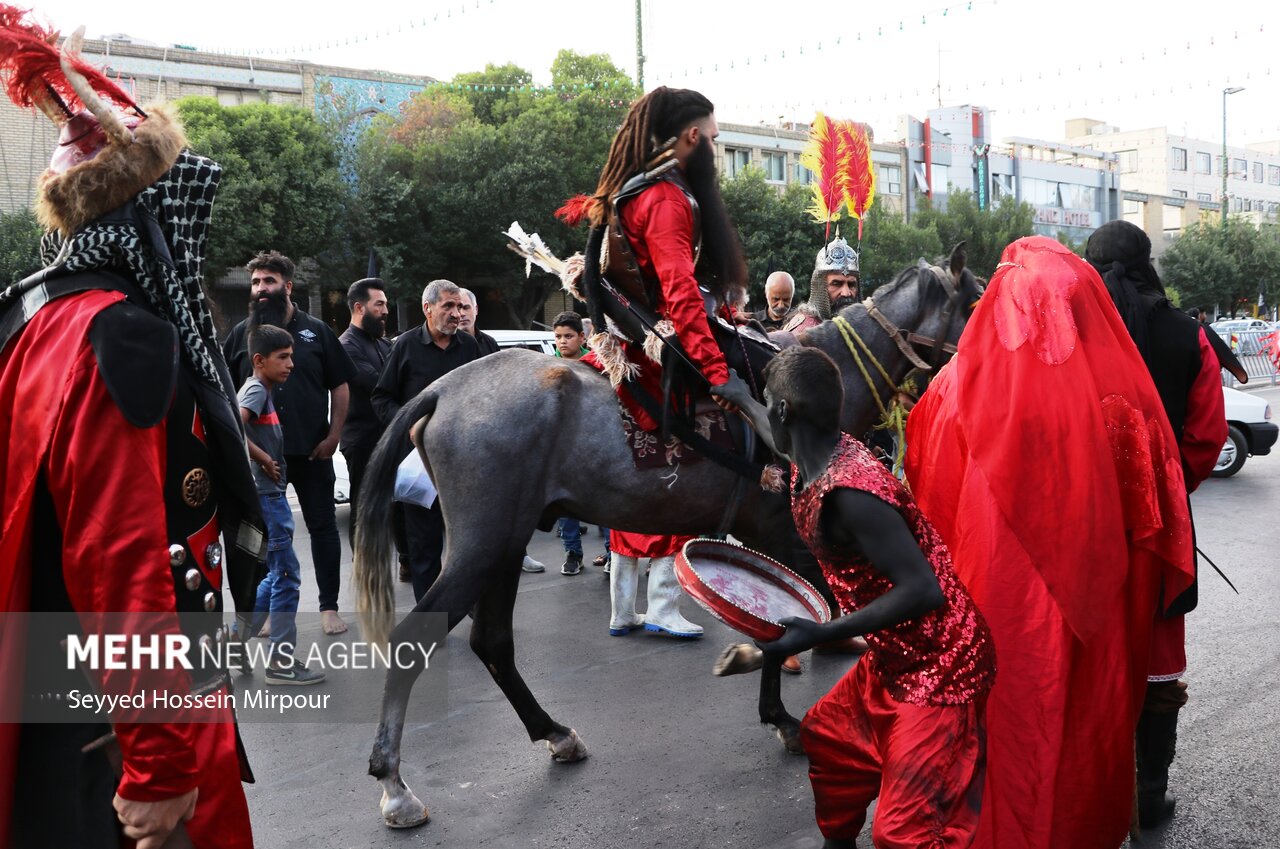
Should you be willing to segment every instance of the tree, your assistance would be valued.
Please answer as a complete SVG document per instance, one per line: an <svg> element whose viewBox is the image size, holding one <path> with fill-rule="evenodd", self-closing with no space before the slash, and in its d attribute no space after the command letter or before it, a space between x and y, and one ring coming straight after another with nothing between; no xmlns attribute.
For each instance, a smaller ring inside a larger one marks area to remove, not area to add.
<svg viewBox="0 0 1280 849"><path fill-rule="evenodd" d="M873 205L867 214L863 227L863 237L860 267L863 294L873 294L876 288L891 281L905 269L915 265L922 257L932 263L943 253L944 247L936 229L932 224L922 224L917 220L907 223L900 214L886 210L883 206ZM856 222L850 222L854 232L856 235Z"/></svg>
<svg viewBox="0 0 1280 849"><path fill-rule="evenodd" d="M188 97L176 102L192 149L217 161L224 170L214 209L206 260L213 277L226 268L241 265L260 249L276 249L296 259L310 257L322 260L334 247L348 189L340 177L337 140L310 113L298 107L259 104L225 107L210 97Z"/></svg>
<svg viewBox="0 0 1280 849"><path fill-rule="evenodd" d="M808 188L794 183L782 194L766 182L764 172L756 168L748 168L734 177L721 180L722 193L727 211L741 238L748 269L748 287L750 302L757 305L764 304L764 281L773 271L787 271L796 279L796 304L807 296L807 287L818 240L814 236L820 226L815 224L806 212L809 196Z"/></svg>
<svg viewBox="0 0 1280 849"><path fill-rule="evenodd" d="M512 64L456 77L454 83L468 86L455 93L470 106L470 116L450 105L452 93L429 90L416 96L402 118L387 117L374 122L357 148L355 205L366 219L349 230L372 243L385 265L384 278L397 295L419 290L432 279L445 276L461 284L498 290L510 324L527 328L558 281L543 273L526 280L523 268L505 249L502 234L513 220L540 234L552 249L565 256L581 248L586 238L554 219L553 212L568 196L593 190L613 136L636 89L607 58L561 51L551 69L556 90L507 87L527 85L531 75Z"/></svg>
<svg viewBox="0 0 1280 849"><path fill-rule="evenodd" d="M1209 309L1215 305L1220 313L1234 316L1262 293L1267 303L1274 303L1280 292L1276 282L1277 270L1280 266L1280 233L1274 225L1255 226L1242 218L1229 218L1223 223L1216 219L1204 220L1184 230L1161 258L1162 281L1179 292L1183 303Z"/></svg>
<svg viewBox="0 0 1280 849"><path fill-rule="evenodd" d="M965 241L968 259L967 267L981 277L990 278L994 273L1004 248L1017 239L1033 234L1034 210L1029 204L1017 202L1010 196L1001 197L1000 202L984 211L979 209L973 195L968 192L954 192L947 195L946 210L940 210L927 201L913 218L912 225L924 229L932 228L936 230L944 252L949 252L958 242Z"/></svg>
<svg viewBox="0 0 1280 849"><path fill-rule="evenodd" d="M19 281L43 267L39 255L39 244L43 231L30 209L8 214L0 214L0 289Z"/></svg>

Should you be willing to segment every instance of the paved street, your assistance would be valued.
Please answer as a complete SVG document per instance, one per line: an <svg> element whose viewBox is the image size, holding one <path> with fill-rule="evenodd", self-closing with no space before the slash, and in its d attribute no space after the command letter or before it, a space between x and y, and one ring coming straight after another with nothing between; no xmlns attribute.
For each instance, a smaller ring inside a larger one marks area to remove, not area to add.
<svg viewBox="0 0 1280 849"><path fill-rule="evenodd" d="M465 621L448 640L449 712L435 721L405 729L403 776L432 811L431 823L414 831L385 830L378 812L379 787L365 772L376 717L366 725L249 725L242 730L259 783L248 790L257 840L262 847L373 846L521 847L712 847L806 849L819 846L804 758L787 756L769 732L755 722L755 676L720 680L708 674L714 657L735 635L689 603L685 613L708 628L703 641L683 642L643 633L612 639L606 632L609 607L607 581L589 564L577 578L559 575L560 544L553 534L538 534L529 551L548 566L545 574L524 576L516 609L517 657L525 679L551 715L580 732L591 756L579 765L552 764L543 743L529 743L513 712L468 648ZM1173 781L1180 799L1177 817L1167 829L1143 842L1144 848L1280 846L1280 823L1275 812L1280 758L1280 647L1276 612L1280 607L1276 523L1280 494L1280 455L1250 459L1235 478L1209 480L1193 498L1201 547L1227 572L1242 594L1237 597L1208 567L1202 567L1200 605L1188 623L1190 703L1183 714ZM806 657L804 675L784 680L784 695L793 712L801 713L847 669L847 659ZM303 562L303 610L317 609L305 528L299 520L298 554ZM584 539L588 560L601 549L594 528ZM402 610L412 601L408 584L400 584ZM1280 390L1267 390L1261 394L1280 409ZM347 586L341 607L351 609Z"/></svg>

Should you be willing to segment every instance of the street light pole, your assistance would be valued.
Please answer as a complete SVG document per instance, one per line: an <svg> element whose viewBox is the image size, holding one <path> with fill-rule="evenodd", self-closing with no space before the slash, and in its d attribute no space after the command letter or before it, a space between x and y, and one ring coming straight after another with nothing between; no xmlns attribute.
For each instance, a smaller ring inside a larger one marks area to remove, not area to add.
<svg viewBox="0 0 1280 849"><path fill-rule="evenodd" d="M1225 225L1228 215L1227 202L1229 161L1227 147L1227 129L1226 110L1227 96L1244 90L1243 87L1229 87L1223 89L1222 120L1223 124L1222 160L1221 220Z"/></svg>

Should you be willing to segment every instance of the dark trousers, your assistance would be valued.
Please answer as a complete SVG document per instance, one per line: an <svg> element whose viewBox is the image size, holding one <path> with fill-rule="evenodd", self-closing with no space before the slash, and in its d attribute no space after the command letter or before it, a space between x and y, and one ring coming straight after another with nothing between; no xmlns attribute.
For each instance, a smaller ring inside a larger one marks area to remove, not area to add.
<svg viewBox="0 0 1280 849"><path fill-rule="evenodd" d="M332 459L310 460L304 455L286 455L288 483L293 486L310 536L311 550L319 596L319 610L338 610L341 547L334 501L335 474Z"/></svg>
<svg viewBox="0 0 1280 849"><path fill-rule="evenodd" d="M376 444L358 445L342 448L342 453L347 465L350 488L349 501L348 542L354 551L354 529L357 516L358 498L364 474L374 448Z"/></svg>
<svg viewBox="0 0 1280 849"><path fill-rule="evenodd" d="M430 510L415 505L402 503L405 524L410 572L416 601L420 601L440 574L445 527L438 499Z"/></svg>

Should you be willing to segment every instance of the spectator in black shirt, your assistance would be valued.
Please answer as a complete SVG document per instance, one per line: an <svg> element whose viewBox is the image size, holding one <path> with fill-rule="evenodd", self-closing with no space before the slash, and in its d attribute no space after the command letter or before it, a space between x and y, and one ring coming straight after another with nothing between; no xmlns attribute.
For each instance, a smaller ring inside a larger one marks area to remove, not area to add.
<svg viewBox="0 0 1280 849"><path fill-rule="evenodd" d="M292 260L275 251L260 253L246 265L251 275L249 317L236 325L223 343L223 352L234 379L241 384L253 370L246 344L248 331L264 323L286 328L294 337L293 370L289 382L276 386L271 395L284 432L284 455L290 471L289 480L295 491L310 535L323 629L329 635L348 630L338 613L341 547L334 505L335 476L332 458L337 449L348 412L349 395L348 382L354 375L353 365L333 331L322 321L299 309L291 300L294 270Z"/></svg>
<svg viewBox="0 0 1280 849"><path fill-rule="evenodd" d="M476 341L469 333L459 332L465 296L456 284L442 279L429 283L423 294L424 326L402 334L393 344L385 367L372 396L373 405L384 425L390 422L404 404L441 376L482 356ZM409 560L415 599L420 600L440 573L444 536L443 518L438 499L430 509L404 503Z"/></svg>
<svg viewBox="0 0 1280 849"><path fill-rule="evenodd" d="M350 519L348 529L349 543L352 536L359 492L365 468L383 430L383 425L373 407L371 398L391 348L391 342L385 338L388 303L383 282L377 278L365 278L352 284L346 294L352 322L338 339L354 365L355 373L350 383L350 406L341 437L341 449L347 465L350 484Z"/></svg>
<svg viewBox="0 0 1280 849"><path fill-rule="evenodd" d="M461 288L464 298L461 306L462 318L460 325L460 329L470 334L476 339L482 356L498 352L500 348L496 340L476 327L476 320L478 316L478 303L475 294L469 289Z"/></svg>
<svg viewBox="0 0 1280 849"><path fill-rule="evenodd" d="M776 271L767 278L765 286L766 308L751 315L768 331L780 331L786 320L792 313L791 307L795 288L794 280L791 275L783 271Z"/></svg>

